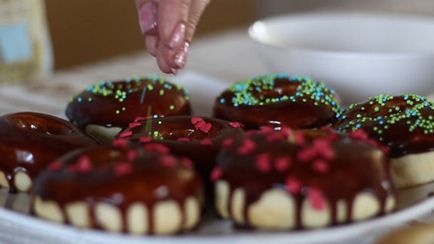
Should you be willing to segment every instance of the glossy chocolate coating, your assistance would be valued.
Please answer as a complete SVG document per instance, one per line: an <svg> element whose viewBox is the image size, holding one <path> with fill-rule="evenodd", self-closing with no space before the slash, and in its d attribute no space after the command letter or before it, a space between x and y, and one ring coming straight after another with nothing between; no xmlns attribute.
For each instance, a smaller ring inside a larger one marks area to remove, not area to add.
<svg viewBox="0 0 434 244"><path fill-rule="evenodd" d="M216 100L214 110L214 117L232 121L237 121L245 125L246 129L257 129L262 126L283 127L289 127L295 129L303 129L314 128L328 125L335 122L340 109L334 92L324 86L324 84L315 82L309 79L297 77L293 78L285 76L278 75L274 76L259 77L245 82L236 83L230 88L222 93Z"/></svg>
<svg viewBox="0 0 434 244"><path fill-rule="evenodd" d="M68 105L66 112L67 117L79 127L83 129L90 124L108 127L118 127L125 129L131 121L138 117L188 115L191 113L191 109L188 96L183 88L161 79L145 78L122 81L106 82L101 82L90 87L75 97Z"/></svg>
<svg viewBox="0 0 434 244"><path fill-rule="evenodd" d="M408 154L429 152L434 150L434 108L433 104L422 97L414 95L391 96L381 95L362 103L351 105L343 114L335 126L337 130L345 132L354 131L360 129L364 131L372 138L378 141L390 149L389 154L390 157L400 157Z"/></svg>
<svg viewBox="0 0 434 244"><path fill-rule="evenodd" d="M274 139L271 144L269 137L278 138L280 136L273 135L281 132L257 132L251 133L241 140L236 141L233 145L222 151L218 156L217 163L220 174L219 180L225 181L229 184L230 190L228 203L229 215L232 216L231 204L234 191L241 188L245 193L244 221L246 219L246 226L250 227L248 212L249 206L259 200L263 193L273 188L280 188L285 190L294 198L296 205L296 228L302 228L301 217L301 208L304 199L308 198L309 189L314 188L320 191L325 201L330 204L332 220L332 224L337 224L337 201L345 201L348 207L345 222L351 222L352 210L353 203L357 194L364 192L372 193L379 201L382 213L385 209L385 204L388 196L394 196L395 192L390 180L387 157L383 155L375 160L374 156L381 152L370 144L341 135L333 134L329 132L296 132L298 133L307 133L303 143L290 142L282 135L279 140ZM334 154L333 158L327 161L328 170L324 172L316 170L313 166L318 156L310 160L302 160L300 154L303 150L312 148L314 144L323 139L327 140ZM262 170L258 169L258 156L266 154L270 157L270 166ZM288 178L297 179L300 184L300 192L291 192L287 187ZM246 154L240 154L239 150L248 139L255 145L253 151ZM278 170L277 164L273 164L278 158L288 158L290 163L286 168Z"/></svg>
<svg viewBox="0 0 434 244"><path fill-rule="evenodd" d="M4 172L9 183L10 191L16 191L14 180L15 174L20 171L27 173L32 180L54 160L75 149L87 147L95 145L95 142L83 134L70 123L62 119L52 116L38 113L25 112L21 113L10 114L0 117L0 155L2 155L0 159L0 170Z"/></svg>
<svg viewBox="0 0 434 244"><path fill-rule="evenodd" d="M148 208L149 213L154 213L153 209L158 202L169 200L176 201L180 208L184 209L185 200L190 196L200 200L203 198L201 179L191 168L172 156L148 151L133 147L129 148L108 146L98 146L69 154L58 160L60 167L52 167L41 174L35 183L35 195L45 200L55 201L59 205L65 216L65 208L69 203L84 202L88 204L89 210L90 227L97 229L102 229L95 216L95 203L106 203L117 207L122 214L123 222L123 232L127 232L126 228L126 212L133 203L142 203ZM154 234L154 215L150 214L148 218L149 234ZM80 162L85 156L89 163L84 169L80 171ZM171 165L164 165L166 161L171 161ZM182 220L184 224L185 218L182 210Z"/></svg>
<svg viewBox="0 0 434 244"><path fill-rule="evenodd" d="M132 123L133 126L120 134L130 131L132 132L131 136L127 138L130 142L141 144L140 138L147 137L153 137L149 142L157 142L168 147L173 154L186 157L192 160L196 169L202 176L205 182L209 182L209 174L215 165L216 155L221 149L221 145L224 140L229 137L235 137L243 135L243 130L234 123L217 119L202 117L204 122L211 124L210 132L204 132L192 123L192 118L196 118L189 116L174 116L169 117L146 120L139 121L138 124Z"/></svg>

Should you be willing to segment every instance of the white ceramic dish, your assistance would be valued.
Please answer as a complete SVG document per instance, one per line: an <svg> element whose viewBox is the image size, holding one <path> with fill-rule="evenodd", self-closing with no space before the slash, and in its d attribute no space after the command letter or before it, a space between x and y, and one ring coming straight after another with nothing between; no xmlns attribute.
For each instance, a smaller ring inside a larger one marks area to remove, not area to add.
<svg viewBox="0 0 434 244"><path fill-rule="evenodd" d="M239 231L233 229L230 222L212 219L206 219L198 231L184 235L172 237L136 237L89 230L79 230L72 227L49 222L28 215L29 209L29 197L25 194L12 195L8 194L6 189L0 190L0 207L0 223L0 243L16 244L30 243L34 244L81 243L95 243L113 244L117 243L134 244L138 243L177 244L210 244L233 243L266 244L283 243L368 243L376 238L376 234L384 232L395 226L400 225L429 213L434 209L434 197L426 198L434 188L434 184L431 184L400 192L399 210L391 214L371 220L359 223L334 227L321 230L296 232L282 232L278 233ZM209 77L188 72L177 79L188 88L192 96L193 109L200 115L209 115L212 107L212 98L216 97L229 84ZM200 82L207 84L207 89L203 89L199 86Z"/></svg>
<svg viewBox="0 0 434 244"><path fill-rule="evenodd" d="M318 80L326 81L329 85L336 89L346 103L361 101L381 93L397 94L410 93L425 95L434 90L434 18L378 14L356 13L339 13L322 12L309 14L280 16L258 21L249 28L249 35L253 39L260 54L273 72L281 72L299 75L306 75Z"/></svg>

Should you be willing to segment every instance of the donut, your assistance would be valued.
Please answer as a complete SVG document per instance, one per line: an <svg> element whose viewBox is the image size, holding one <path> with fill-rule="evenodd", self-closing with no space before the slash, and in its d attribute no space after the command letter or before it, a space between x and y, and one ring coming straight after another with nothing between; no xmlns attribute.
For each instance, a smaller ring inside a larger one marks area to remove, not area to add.
<svg viewBox="0 0 434 244"><path fill-rule="evenodd" d="M398 96L384 95L380 95L358 104L350 105L343 113L335 127L338 131L347 132L362 129L372 138L381 143L389 149L388 155L391 159L391 173L393 181L397 187L402 188L426 183L434 180L434 135L434 105L425 98L417 95L404 95Z"/></svg>
<svg viewBox="0 0 434 244"><path fill-rule="evenodd" d="M67 107L66 112L68 119L89 135L93 137L102 143L110 143L114 136L122 130L127 128L129 123L138 117L153 117L183 115L189 115L191 112L191 108L188 95L186 91L183 87L171 83L161 78L146 77L144 78L136 78L120 81L101 81L96 84L91 86L81 93L73 98Z"/></svg>
<svg viewBox="0 0 434 244"><path fill-rule="evenodd" d="M166 235L175 234L195 228L199 223L201 215L202 193L203 187L200 178L191 167L191 162L176 158L162 150L151 151L140 148L102 145L71 153L52 163L36 180L32 208L36 216L59 223L67 223L79 228L98 229L110 232L123 233L128 233L136 235ZM160 149L165 147L160 145Z"/></svg>
<svg viewBox="0 0 434 244"><path fill-rule="evenodd" d="M226 90L216 99L214 109L214 117L230 121L237 121L243 124L248 129L257 129L263 126L271 126L276 128L287 127L295 129L306 129L320 127L334 123L340 111L340 107L335 92L329 88L326 87L324 83L316 82L308 78L302 77L290 77L286 75L278 74L280 75L270 75L257 77L246 81L234 83L230 88Z"/></svg>
<svg viewBox="0 0 434 244"><path fill-rule="evenodd" d="M215 185L216 198L215 202L216 208L222 217L231 219L236 225L242 227L275 230L308 229L321 228L333 225L361 221L392 211L396 203L396 195L388 173L388 160L383 151L372 141L364 140L364 135L359 131L346 136L331 131L301 132L275 131L271 130L248 132L242 139L224 142L226 146L217 157L217 165L211 175Z"/></svg>
<svg viewBox="0 0 434 244"><path fill-rule="evenodd" d="M159 143L168 147L171 153L179 156L183 156L192 160L195 168L202 176L205 182L209 182L209 176L211 171L214 167L217 153L220 151L223 141L227 138L240 136L243 134L242 125L237 122L230 122L212 118L203 117L181 116L173 116L146 120L139 118L130 124L128 129L125 130L118 135L118 139L124 139L133 144L138 144Z"/></svg>
<svg viewBox="0 0 434 244"><path fill-rule="evenodd" d="M20 113L7 114L0 117L0 186L9 188L10 192L27 192L32 186L34 180L48 165L52 161L70 151L81 148L92 146L96 144L94 141L83 134L69 122L59 118L45 114L28 112L22 112Z"/></svg>

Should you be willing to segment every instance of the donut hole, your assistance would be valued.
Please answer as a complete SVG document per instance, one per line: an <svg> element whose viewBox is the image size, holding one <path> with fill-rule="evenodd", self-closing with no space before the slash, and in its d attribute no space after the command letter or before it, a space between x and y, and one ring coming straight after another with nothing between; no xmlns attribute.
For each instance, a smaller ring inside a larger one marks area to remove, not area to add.
<svg viewBox="0 0 434 244"><path fill-rule="evenodd" d="M7 117L7 120L12 124L21 129L37 133L48 135L68 135L74 133L74 128L70 126L64 121L60 119L51 116L45 115L41 115L33 113L17 113L19 114L14 114Z"/></svg>

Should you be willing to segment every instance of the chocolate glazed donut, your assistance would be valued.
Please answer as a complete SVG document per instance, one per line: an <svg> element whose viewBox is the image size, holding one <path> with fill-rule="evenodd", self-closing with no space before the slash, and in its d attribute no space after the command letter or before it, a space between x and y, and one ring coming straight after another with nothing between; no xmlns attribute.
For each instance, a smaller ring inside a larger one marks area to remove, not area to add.
<svg viewBox="0 0 434 244"><path fill-rule="evenodd" d="M237 121L245 125L246 129L257 129L262 126L283 127L289 127L295 129L304 129L320 127L334 123L340 110L334 91L326 87L323 83L315 82L310 79L301 77L289 77L285 75L269 75L254 78L243 82L234 83L230 88L222 93L215 101L214 114L215 117L231 121Z"/></svg>
<svg viewBox="0 0 434 244"><path fill-rule="evenodd" d="M79 151L69 154L50 165L49 169L42 173L35 183L33 203L33 211L38 216L52 221L70 224L80 228L89 228L100 229L112 232L122 232L141 235L148 234L165 235L178 233L195 228L200 220L203 189L200 178L192 168L190 161L180 160L162 151L146 151L142 148L128 147L100 146ZM161 144L159 149L165 149Z"/></svg>
<svg viewBox="0 0 434 244"><path fill-rule="evenodd" d="M169 117L145 120L139 119L129 124L129 128L118 135L119 140L114 142L118 143L125 139L134 144L146 144L158 142L168 147L173 154L186 157L192 160L196 169L201 175L205 182L209 182L209 176L211 171L214 167L217 153L221 150L222 142L229 137L237 137L243 135L242 124L235 122L230 122L217 119L202 117L180 116Z"/></svg>
<svg viewBox="0 0 434 244"><path fill-rule="evenodd" d="M405 187L425 183L434 180L434 174L431 169L434 165L434 105L423 97L415 95L392 96L388 95L380 95L365 102L349 106L345 111L339 121L335 126L336 129L343 132L348 132L360 129L364 130L369 136L390 149L388 155L392 160L392 174L394 181L398 187Z"/></svg>
<svg viewBox="0 0 434 244"><path fill-rule="evenodd" d="M189 115L191 110L188 93L181 86L173 84L163 79L147 77L143 78L137 78L120 81L102 81L90 87L75 97L68 105L66 112L67 117L76 125L103 143L110 143L114 136L122 130L127 128L129 123L138 117L155 117L181 115Z"/></svg>
<svg viewBox="0 0 434 244"><path fill-rule="evenodd" d="M223 217L231 218L238 226L282 230L306 228L317 228L358 221L376 216L394 210L396 198L394 189L390 181L387 158L374 142L363 139L366 135L359 131L348 136L337 134L330 131L309 132L276 132L271 129L263 132L248 132L244 138L226 142L227 147L218 156L217 165L211 176L216 182L216 208Z"/></svg>
<svg viewBox="0 0 434 244"><path fill-rule="evenodd" d="M32 181L38 176L41 171L45 169L50 162L67 153L75 149L87 147L95 145L95 142L83 134L69 122L52 116L38 113L23 112L21 113L10 114L0 117L0 154L2 155L0 159L0 185L4 187L9 187L11 192L22 191L28 191L32 185Z"/></svg>

